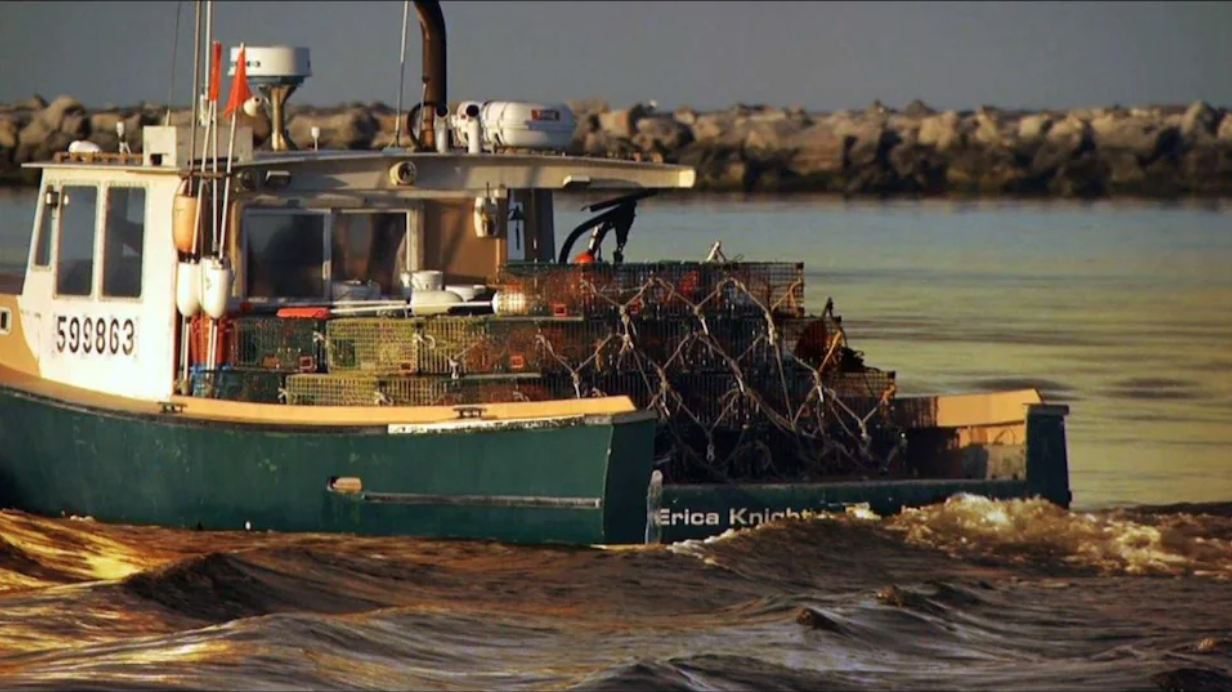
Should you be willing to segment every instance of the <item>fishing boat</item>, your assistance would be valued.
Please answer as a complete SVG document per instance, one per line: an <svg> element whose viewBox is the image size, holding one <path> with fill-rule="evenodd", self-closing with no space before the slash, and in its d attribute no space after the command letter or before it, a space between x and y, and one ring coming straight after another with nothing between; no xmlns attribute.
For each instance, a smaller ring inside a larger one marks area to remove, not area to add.
<svg viewBox="0 0 1232 692"><path fill-rule="evenodd" d="M688 539L863 502L880 513L937 502L959 493L1070 502L1063 405L1045 403L1036 389L908 398L897 395L894 372L872 367L851 344L831 301L815 315L805 305L801 263L728 261L719 243L690 261L624 262L639 203L662 190L688 190L696 181L692 168L659 162L569 155L575 117L565 104L447 100L444 22L438 2L415 2L424 38L423 99L405 115L405 143L372 152L325 151L286 133L286 100L312 74L308 49L282 46L232 48L228 113L218 114L221 46L214 43L211 78L190 124L144 127L140 153L75 144L42 168L25 280L0 292L0 505L40 514L188 528L391 534L533 543L622 544ZM607 199L587 206L593 217L558 237L553 204L574 192ZM239 111L268 113L273 134L259 151L250 127L237 125Z"/></svg>

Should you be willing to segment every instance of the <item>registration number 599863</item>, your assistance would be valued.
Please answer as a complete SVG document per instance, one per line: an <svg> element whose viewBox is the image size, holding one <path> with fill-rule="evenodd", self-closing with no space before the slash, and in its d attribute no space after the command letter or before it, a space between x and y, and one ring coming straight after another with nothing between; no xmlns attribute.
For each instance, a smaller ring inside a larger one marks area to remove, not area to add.
<svg viewBox="0 0 1232 692"><path fill-rule="evenodd" d="M69 352L74 354L119 355L133 355L135 348L135 323L133 319L102 316L96 317L88 317L57 315L55 322L55 348L57 352Z"/></svg>

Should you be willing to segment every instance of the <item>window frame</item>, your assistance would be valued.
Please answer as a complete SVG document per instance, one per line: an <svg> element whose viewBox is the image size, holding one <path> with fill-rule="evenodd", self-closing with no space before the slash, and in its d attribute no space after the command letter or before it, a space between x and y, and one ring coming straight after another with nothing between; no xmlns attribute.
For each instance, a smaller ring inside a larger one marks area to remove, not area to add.
<svg viewBox="0 0 1232 692"><path fill-rule="evenodd" d="M144 284L149 228L149 209L150 191L147 185L136 183L110 183L103 186L104 194L102 208L102 227L103 233L96 244L97 252L96 260L99 266L98 289L97 299L101 301L140 302L144 294ZM112 189L140 189L144 191L142 235L141 269L138 294L134 296L113 296L107 294L105 285L108 235L110 231L110 216L112 200L111 193Z"/></svg>
<svg viewBox="0 0 1232 692"><path fill-rule="evenodd" d="M56 218L56 230L51 265L55 267L52 278L51 295L55 300L95 301L98 297L101 268L101 264L98 260L101 250L100 211L106 202L100 203L104 186L98 182L78 181L62 181L58 184L59 200ZM63 229L63 211L65 190L71 188L91 188L95 189L94 216L94 227L92 237L90 291L85 295L71 294L60 293L60 254Z"/></svg>
<svg viewBox="0 0 1232 692"><path fill-rule="evenodd" d="M421 249L423 242L423 203L417 200L405 200L404 204L394 207L308 207L244 205L237 213L236 224L240 232L239 247L240 261L236 279L236 301L259 305L288 305L313 304L323 301L332 302L333 261L332 244L335 218L344 214L405 214L408 237L407 257L397 259L400 267L405 261L410 263L409 271L422 269ZM273 216L291 214L319 215L324 217L322 279L324 286L323 295L319 298L297 298L253 297L248 282L248 265L251 254L251 235L248 231L247 220L250 214L258 216Z"/></svg>
<svg viewBox="0 0 1232 692"><path fill-rule="evenodd" d="M393 280L396 284L400 271L416 271L421 244L419 229L422 225L422 204L403 208L339 208L331 209L330 229L327 234L328 248L326 263L328 272L331 296L332 301L333 261L332 253L333 227L333 219L345 215L365 215L402 214L404 218L404 226L407 236L405 240L406 254L402 257L396 258Z"/></svg>
<svg viewBox="0 0 1232 692"><path fill-rule="evenodd" d="M288 207L248 206L241 211L239 224L242 231L241 248L240 250L243 262L243 288L241 297L242 301L258 305L286 305L309 304L332 300L330 288L330 276L332 272L331 255L331 242L333 223L333 215L331 209ZM322 294L317 297L255 297L251 295L251 288L248 281L249 264L251 256L252 234L248 232L247 221L250 216L316 215L323 218L323 230L321 238L324 259L320 268L323 287Z"/></svg>
<svg viewBox="0 0 1232 692"><path fill-rule="evenodd" d="M36 271L52 273L56 263L56 248L58 243L60 211L62 205L58 201L55 207L50 207L46 202L47 193L56 192L58 199L62 196L61 192L62 182L52 182L41 188L34 223L34 236L27 265L27 272ZM47 261L44 265L38 263L38 247L44 230L48 231ZM49 224L47 229L42 228L45 220Z"/></svg>

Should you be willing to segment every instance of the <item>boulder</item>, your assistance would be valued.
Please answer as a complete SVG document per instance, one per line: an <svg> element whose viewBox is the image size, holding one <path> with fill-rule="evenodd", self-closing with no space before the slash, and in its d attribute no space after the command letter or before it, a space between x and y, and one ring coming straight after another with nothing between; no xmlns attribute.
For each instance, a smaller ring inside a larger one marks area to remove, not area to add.
<svg viewBox="0 0 1232 692"><path fill-rule="evenodd" d="M811 123L812 119L810 114L804 106L799 104L794 104L783 110L790 120L796 121L806 125Z"/></svg>
<svg viewBox="0 0 1232 692"><path fill-rule="evenodd" d="M192 113L191 109L181 109L172 111L170 121L170 125L175 126L188 126L192 124ZM220 128L226 128L229 135L229 119L223 118L220 122ZM147 122L148 113L139 113L138 116L143 123ZM157 121L158 125L166 122L166 115L164 111L162 118ZM246 117L241 114L241 118Z"/></svg>
<svg viewBox="0 0 1232 692"><path fill-rule="evenodd" d="M100 112L89 115L89 130L91 134L91 140L97 142L94 137L102 133L109 133L113 135L116 133L116 125L123 120L123 116L117 112Z"/></svg>
<svg viewBox="0 0 1232 692"><path fill-rule="evenodd" d="M782 151L790 148L790 143L795 136L804 130L803 125L798 121L782 118L768 121L751 121L743 128L744 132L743 146L747 149L757 150L761 152Z"/></svg>
<svg viewBox="0 0 1232 692"><path fill-rule="evenodd" d="M35 117L28 122L26 126L22 128L19 134L19 145L26 147L35 148L42 144L57 129L50 126L45 120L40 117Z"/></svg>
<svg viewBox="0 0 1232 692"><path fill-rule="evenodd" d="M1037 142L1043 139L1054 122L1049 114L1032 114L1021 117L1017 124L1016 135L1020 141L1029 142Z"/></svg>
<svg viewBox="0 0 1232 692"><path fill-rule="evenodd" d="M31 154L31 161L44 161L51 160L56 153L67 151L68 147L76 138L66 133L59 131L54 131L49 134L43 140L33 147Z"/></svg>
<svg viewBox="0 0 1232 692"><path fill-rule="evenodd" d="M370 144L371 149L379 150L394 146L398 139L398 128L404 128L405 120L399 118L396 112L391 110L387 113L379 113L375 115L376 125L376 131ZM408 143L409 135L403 131L401 141L404 146ZM267 119L265 125L267 132L264 138L269 138L270 125Z"/></svg>
<svg viewBox="0 0 1232 692"><path fill-rule="evenodd" d="M891 109L887 108L878 98L864 110L866 115L875 116L886 115L890 113Z"/></svg>
<svg viewBox="0 0 1232 692"><path fill-rule="evenodd" d="M692 136L695 141L704 142L733 141L739 136L733 132L735 128L734 119L725 113L710 113L699 115L691 127Z"/></svg>
<svg viewBox="0 0 1232 692"><path fill-rule="evenodd" d="M65 115L62 120L59 130L75 139L81 139L87 137L90 132L90 127L89 117L83 112L79 113L70 113Z"/></svg>
<svg viewBox="0 0 1232 692"><path fill-rule="evenodd" d="M1112 115L1105 115L1091 121L1090 126L1094 143L1100 150L1114 150L1131 152L1147 156L1155 150L1160 130L1159 122L1155 119L1139 117L1119 117Z"/></svg>
<svg viewBox="0 0 1232 692"><path fill-rule="evenodd" d="M922 117L936 114L935 110L920 99L914 99L901 111L905 115L916 117Z"/></svg>
<svg viewBox="0 0 1232 692"><path fill-rule="evenodd" d="M636 133L632 141L642 150L646 152L656 151L661 153L673 151L689 143L692 139L692 134L689 128L671 116L655 116L641 118L636 124Z"/></svg>
<svg viewBox="0 0 1232 692"><path fill-rule="evenodd" d="M1217 139L1222 144L1232 144L1232 114L1225 113L1223 116L1217 129Z"/></svg>
<svg viewBox="0 0 1232 692"><path fill-rule="evenodd" d="M913 193L936 194L944 193L946 188L946 157L929 148L921 146L909 140L894 147L889 154L889 164L903 191Z"/></svg>
<svg viewBox="0 0 1232 692"><path fill-rule="evenodd" d="M1093 151L1086 151L1063 163L1049 182L1048 189L1051 193L1064 197L1093 198L1106 194L1109 175L1108 164L1100 159Z"/></svg>
<svg viewBox="0 0 1232 692"><path fill-rule="evenodd" d="M961 125L961 119L956 111L948 111L939 115L925 117L920 124L917 140L919 144L943 152L962 146L965 142L965 134Z"/></svg>
<svg viewBox="0 0 1232 692"><path fill-rule="evenodd" d="M614 136L602 130L587 133L581 144L580 153L590 156L603 157L613 156L625 158L635 153L638 149L630 140Z"/></svg>
<svg viewBox="0 0 1232 692"><path fill-rule="evenodd" d="M369 149L378 129L377 120L365 109L347 108L341 111L330 114L303 114L291 119L288 125L288 133L295 145L302 149L310 149L313 145L311 130L312 126L320 127L319 147L323 149Z"/></svg>
<svg viewBox="0 0 1232 692"><path fill-rule="evenodd" d="M19 128L16 119L5 118L0 118L0 150L15 150L18 145Z"/></svg>
<svg viewBox="0 0 1232 692"><path fill-rule="evenodd" d="M1210 139L1216 136L1219 127L1222 114L1203 101L1197 101L1190 105L1181 117L1180 126L1181 131L1185 138L1189 141Z"/></svg>
<svg viewBox="0 0 1232 692"><path fill-rule="evenodd" d="M832 121L835 133L843 138L849 165L863 166L873 163L886 133L890 131L886 126L886 119L877 115L857 118L837 118Z"/></svg>
<svg viewBox="0 0 1232 692"><path fill-rule="evenodd" d="M47 127L49 131L60 130L66 115L85 115L85 110L81 103L71 96L64 95L56 98L39 113L38 117Z"/></svg>
<svg viewBox="0 0 1232 692"><path fill-rule="evenodd" d="M596 98L571 100L566 102L566 104L579 120L591 114L597 114L609 111L610 107L609 103L605 100Z"/></svg>
<svg viewBox="0 0 1232 692"><path fill-rule="evenodd" d="M26 99L19 100L13 104L16 108L21 109L35 111L40 111L48 106L45 99L41 96L36 94Z"/></svg>
<svg viewBox="0 0 1232 692"><path fill-rule="evenodd" d="M1000 147L1007 143L1002 134L999 113L982 109L974 117L971 129L972 129L971 140L981 146L988 148Z"/></svg>
<svg viewBox="0 0 1232 692"><path fill-rule="evenodd" d="M749 166L739 149L733 146L704 144L696 141L680 150L678 157L678 162L685 165L693 166L697 170L698 187L711 190L744 190L749 172Z"/></svg>
<svg viewBox="0 0 1232 692"><path fill-rule="evenodd" d="M1075 153L1093 144L1090 124L1085 120L1075 117L1071 114L1065 118L1054 123L1045 136L1045 141L1050 145L1060 150Z"/></svg>
<svg viewBox="0 0 1232 692"><path fill-rule="evenodd" d="M637 104L630 108L617 111L608 111L599 113L600 129L607 133L618 137L631 138L637 133L637 122L650 113L650 108L643 104Z"/></svg>
<svg viewBox="0 0 1232 692"><path fill-rule="evenodd" d="M844 168L845 149L844 138L830 123L818 123L798 132L785 143L787 148L791 150L789 167L798 176L807 178L822 175L841 174Z"/></svg>
<svg viewBox="0 0 1232 692"><path fill-rule="evenodd" d="M1119 150L1106 152L1101 151L1101 158L1106 164L1108 168L1108 184L1113 191L1137 192L1146 178L1145 174L1141 166L1139 157L1131 151Z"/></svg>
<svg viewBox="0 0 1232 692"><path fill-rule="evenodd" d="M698 118L698 113L688 106L681 106L674 110L672 116L677 122L690 127L696 123Z"/></svg>

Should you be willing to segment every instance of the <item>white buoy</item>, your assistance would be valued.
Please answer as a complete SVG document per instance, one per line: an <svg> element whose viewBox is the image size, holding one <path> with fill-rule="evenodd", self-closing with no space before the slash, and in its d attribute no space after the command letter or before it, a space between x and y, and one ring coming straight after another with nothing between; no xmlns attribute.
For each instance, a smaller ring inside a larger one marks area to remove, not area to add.
<svg viewBox="0 0 1232 692"><path fill-rule="evenodd" d="M87 140L76 140L71 143L68 148L68 153L98 153L102 152L102 148L98 145Z"/></svg>
<svg viewBox="0 0 1232 692"><path fill-rule="evenodd" d="M201 261L201 307L206 314L213 319L219 319L226 315L231 285L232 276L230 268L226 266L218 258L206 258Z"/></svg>
<svg viewBox="0 0 1232 692"><path fill-rule="evenodd" d="M197 315L201 309L201 279L200 264L180 261L177 267L176 290L176 302L177 308L181 315L191 318Z"/></svg>

